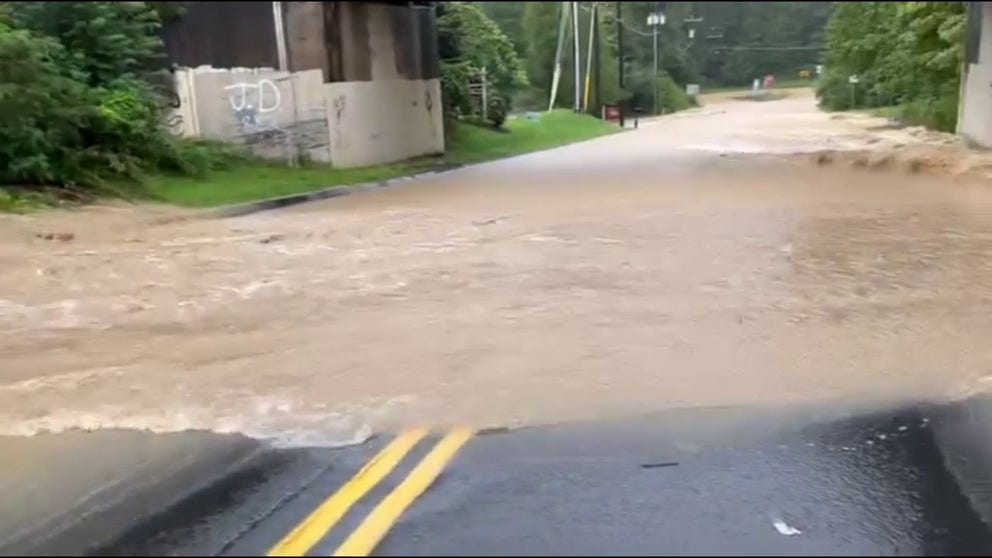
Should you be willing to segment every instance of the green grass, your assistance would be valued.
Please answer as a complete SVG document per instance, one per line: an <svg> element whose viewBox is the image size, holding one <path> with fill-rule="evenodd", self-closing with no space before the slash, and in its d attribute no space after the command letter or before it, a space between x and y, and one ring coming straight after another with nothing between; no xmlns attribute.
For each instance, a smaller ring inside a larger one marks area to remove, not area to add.
<svg viewBox="0 0 992 558"><path fill-rule="evenodd" d="M24 188L20 188L0 187L0 213L27 213L34 210L48 206L57 205L59 201L58 197L45 192L39 192Z"/></svg>
<svg viewBox="0 0 992 558"><path fill-rule="evenodd" d="M870 115L883 118L901 118L904 116L905 108L901 105L892 105L894 106L878 107L867 109L867 111Z"/></svg>
<svg viewBox="0 0 992 558"><path fill-rule="evenodd" d="M167 203L190 207L211 207L312 191L335 186L377 181L411 174L454 164L475 163L544 149L593 138L620 130L617 126L586 115L578 115L566 110L541 113L541 121L534 122L521 118L508 121L503 131L465 123L456 123L450 134L448 149L443 156L423 158L394 164L352 169L337 169L316 164L298 168L289 168L283 165L253 161L237 164L228 169L214 171L203 177L172 175L155 176L149 180L148 191L153 199Z"/></svg>
<svg viewBox="0 0 992 558"><path fill-rule="evenodd" d="M282 196L336 186L383 180L417 172L416 165L405 163L349 169L337 169L315 164L297 168L289 168L285 165L258 161L246 161L228 169L214 171L203 177L196 177L184 175L163 175L152 177L149 181L148 187L151 198L161 202L190 207L209 207Z"/></svg>
<svg viewBox="0 0 992 558"><path fill-rule="evenodd" d="M453 130L448 150L444 157L447 161L455 163L471 163L489 160L546 149L593 138L618 131L619 127L590 116L575 114L567 109L540 113L540 121L530 121L523 117L507 121L504 131L468 124L460 124Z"/></svg>

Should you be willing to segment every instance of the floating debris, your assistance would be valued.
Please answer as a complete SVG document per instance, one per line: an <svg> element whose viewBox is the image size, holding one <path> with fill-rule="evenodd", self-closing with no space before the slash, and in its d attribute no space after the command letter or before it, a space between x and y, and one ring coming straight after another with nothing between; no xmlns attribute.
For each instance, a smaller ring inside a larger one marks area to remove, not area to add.
<svg viewBox="0 0 992 558"><path fill-rule="evenodd" d="M642 464L641 467L645 469L663 468L670 467L678 466L680 464L677 462L663 462L659 463L652 463Z"/></svg>
<svg viewBox="0 0 992 558"><path fill-rule="evenodd" d="M787 536L793 536L802 534L801 530L798 529L789 525L784 521L780 519L773 520L773 525L778 532L782 535Z"/></svg>

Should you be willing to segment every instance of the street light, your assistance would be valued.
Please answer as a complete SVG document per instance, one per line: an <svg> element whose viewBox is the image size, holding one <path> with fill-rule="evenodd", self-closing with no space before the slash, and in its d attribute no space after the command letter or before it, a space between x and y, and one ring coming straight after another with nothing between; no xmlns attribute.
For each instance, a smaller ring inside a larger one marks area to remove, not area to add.
<svg viewBox="0 0 992 558"><path fill-rule="evenodd" d="M658 47L659 27L665 24L666 20L665 14L660 11L655 11L647 16L647 25L653 28L654 86L654 113L658 115L660 111L659 96L658 71ZM659 4L656 1L655 6L657 10Z"/></svg>

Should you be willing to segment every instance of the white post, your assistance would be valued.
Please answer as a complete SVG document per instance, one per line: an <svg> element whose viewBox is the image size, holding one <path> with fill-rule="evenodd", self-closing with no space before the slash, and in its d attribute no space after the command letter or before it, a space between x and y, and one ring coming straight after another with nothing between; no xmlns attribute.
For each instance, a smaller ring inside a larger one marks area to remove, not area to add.
<svg viewBox="0 0 992 558"><path fill-rule="evenodd" d="M572 2L572 15L573 23L574 45L574 98L573 107L575 112L579 112L581 100L581 67L580 44L578 16L578 2Z"/></svg>
<svg viewBox="0 0 992 558"><path fill-rule="evenodd" d="M289 71L288 62L288 57L283 19L282 6L282 2L273 1L272 5L276 45L277 51L279 70L285 71Z"/></svg>
<svg viewBox="0 0 992 558"><path fill-rule="evenodd" d="M597 15L596 13L598 3L595 1L590 14L590 21L586 64L584 90L582 109L586 113L589 109L589 99L591 72L591 66L593 57L594 35L596 31L595 27Z"/></svg>
<svg viewBox="0 0 992 558"><path fill-rule="evenodd" d="M483 123L487 121L488 112L487 77L486 67L484 65L481 70L482 88L481 98L482 102L482 106L481 110Z"/></svg>
<svg viewBox="0 0 992 558"><path fill-rule="evenodd" d="M548 111L551 111L554 107L561 74L561 62L565 33L567 28L568 14L570 2L562 1L562 9L559 27L559 33L556 51L555 63L549 102Z"/></svg>

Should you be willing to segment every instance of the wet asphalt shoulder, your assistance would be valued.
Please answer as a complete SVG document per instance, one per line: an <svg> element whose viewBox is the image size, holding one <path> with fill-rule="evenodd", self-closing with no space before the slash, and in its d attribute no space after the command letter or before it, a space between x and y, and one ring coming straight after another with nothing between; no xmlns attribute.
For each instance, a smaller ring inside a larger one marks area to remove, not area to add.
<svg viewBox="0 0 992 558"><path fill-rule="evenodd" d="M359 479L370 480L398 439L385 437L351 449L283 451L272 465L184 507L154 529L104 553L257 555L273 551L295 529L309 521L311 541L282 550L304 549L309 555L330 555L379 522L382 538L372 538L368 549L378 555L800 554L804 555L899 554L979 555L992 551L992 536L982 519L982 487L987 484L987 429L982 403L978 408L913 406L820 418L804 415L718 409L673 412L620 422L535 428L473 437L443 462L443 471L408 507L398 506L396 517L380 523L383 510L422 473L423 465L450 436L435 432L412 439L380 479L352 495L338 518L318 517L321 506Z"/></svg>

